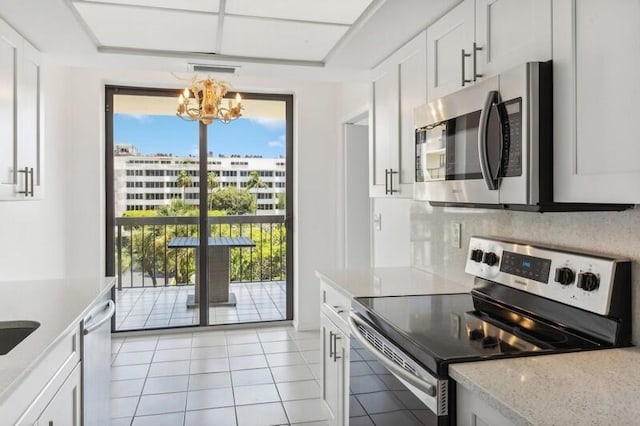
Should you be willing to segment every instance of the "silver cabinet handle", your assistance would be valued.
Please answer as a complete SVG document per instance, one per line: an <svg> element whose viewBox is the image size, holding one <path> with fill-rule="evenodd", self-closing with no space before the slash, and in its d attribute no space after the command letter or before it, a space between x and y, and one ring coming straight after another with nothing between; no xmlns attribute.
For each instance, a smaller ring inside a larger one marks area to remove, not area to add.
<svg viewBox="0 0 640 426"><path fill-rule="evenodd" d="M34 196L34 168L30 168L29 170L30 182L30 194L33 198Z"/></svg>
<svg viewBox="0 0 640 426"><path fill-rule="evenodd" d="M462 49L461 52L461 72L462 70L461 77L461 86L464 87L466 83L470 83L473 81L465 78L465 59L468 57L473 56L469 53L466 53L464 49Z"/></svg>
<svg viewBox="0 0 640 426"><path fill-rule="evenodd" d="M370 343L366 338L362 336L357 323L364 324L362 320L352 314L349 318L349 324L354 336L370 353L376 357L379 362L385 366L388 370L424 392L430 396L434 397L436 394L436 386L412 374L389 359Z"/></svg>
<svg viewBox="0 0 640 426"><path fill-rule="evenodd" d="M474 41L473 46L473 82L477 81L478 78L482 78L484 74L479 74L477 71L477 53L478 51L482 51L483 49L482 47L478 47L476 43Z"/></svg>
<svg viewBox="0 0 640 426"><path fill-rule="evenodd" d="M336 313L340 314L344 312L344 310L338 305L334 305L333 307L336 312Z"/></svg>
<svg viewBox="0 0 640 426"><path fill-rule="evenodd" d="M333 345L334 349L333 354L333 358L334 362L337 362L337 360L343 358L340 356L338 356L337 347L337 340L342 339L336 334L338 333L334 333L333 336L334 341Z"/></svg>
<svg viewBox="0 0 640 426"><path fill-rule="evenodd" d="M398 171L394 171L393 169L385 169L386 174L388 177L388 179L386 177L386 184L388 180L388 182L388 187L385 193L385 194L389 195L393 195L395 193L399 192L399 190L393 189L393 176L394 174L398 174Z"/></svg>
<svg viewBox="0 0 640 426"><path fill-rule="evenodd" d="M86 335L98 328L107 321L111 319L115 311L115 305L112 300L109 300L107 306L107 311L101 319L94 323L86 327L84 327L83 334Z"/></svg>
<svg viewBox="0 0 640 426"><path fill-rule="evenodd" d="M333 337L334 333L331 331L329 331L329 357L332 358L334 354L333 346L334 342Z"/></svg>
<svg viewBox="0 0 640 426"><path fill-rule="evenodd" d="M18 173L24 173L24 190L22 191L18 191L19 194L24 194L28 197L30 195L29 188L29 167L25 167L24 169L20 170L18 170Z"/></svg>

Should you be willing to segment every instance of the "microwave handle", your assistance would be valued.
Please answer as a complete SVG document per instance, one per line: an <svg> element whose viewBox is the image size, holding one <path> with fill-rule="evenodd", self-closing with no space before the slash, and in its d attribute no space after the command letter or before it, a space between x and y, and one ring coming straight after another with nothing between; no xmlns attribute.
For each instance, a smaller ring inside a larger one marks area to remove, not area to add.
<svg viewBox="0 0 640 426"><path fill-rule="evenodd" d="M490 91L487 96L485 103L480 116L478 135L478 152L481 172L489 190L498 190L498 177L491 176L491 170L489 165L487 137L488 124L492 109L499 103L499 95L498 91ZM502 153L502 147L500 147L500 153ZM500 144L502 145L502 140L500 140Z"/></svg>

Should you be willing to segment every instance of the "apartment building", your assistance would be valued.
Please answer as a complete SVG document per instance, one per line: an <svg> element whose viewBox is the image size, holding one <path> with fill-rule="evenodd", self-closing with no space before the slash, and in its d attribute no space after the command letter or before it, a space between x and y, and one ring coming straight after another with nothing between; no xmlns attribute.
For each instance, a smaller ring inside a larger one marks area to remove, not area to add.
<svg viewBox="0 0 640 426"><path fill-rule="evenodd" d="M114 174L115 214L120 217L125 211L138 210L149 210L169 205L173 199L183 199L183 189L178 183L177 179L181 171L185 171L192 177L192 185L184 188L184 201L196 205L199 201L199 166L197 157L187 156L175 156L167 154L141 155L135 146L130 144L117 144L114 149ZM258 214L278 214L279 194L284 194L286 186L286 167L285 158L264 158L257 156L215 156L211 155L208 159L208 170L216 173L218 185L215 190L231 187L246 188L251 172L257 171L264 186L252 189L256 197Z"/></svg>

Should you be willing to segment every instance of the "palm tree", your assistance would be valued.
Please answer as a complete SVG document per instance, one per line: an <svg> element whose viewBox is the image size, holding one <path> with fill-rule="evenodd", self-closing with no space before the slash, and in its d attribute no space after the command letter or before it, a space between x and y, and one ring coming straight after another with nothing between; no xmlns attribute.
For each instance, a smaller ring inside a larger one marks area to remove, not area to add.
<svg viewBox="0 0 640 426"><path fill-rule="evenodd" d="M214 171L210 171L207 176L207 187L209 191L210 208L212 208L211 205L211 196L213 195L214 189L218 187L219 185L216 172Z"/></svg>
<svg viewBox="0 0 640 426"><path fill-rule="evenodd" d="M192 185L193 182L190 174L183 170L182 170L177 177L176 182L178 186L182 188L182 201L185 202L185 188Z"/></svg>
<svg viewBox="0 0 640 426"><path fill-rule="evenodd" d="M257 171L251 171L247 183L246 188L249 192L253 193L255 197L256 207L256 214L258 209L257 194L257 189L266 187L266 184L261 180L260 175Z"/></svg>
<svg viewBox="0 0 640 426"><path fill-rule="evenodd" d="M258 172L256 171L251 171L249 175L249 179L248 179L246 188L250 191L251 190L255 188L265 188L266 184L262 181Z"/></svg>

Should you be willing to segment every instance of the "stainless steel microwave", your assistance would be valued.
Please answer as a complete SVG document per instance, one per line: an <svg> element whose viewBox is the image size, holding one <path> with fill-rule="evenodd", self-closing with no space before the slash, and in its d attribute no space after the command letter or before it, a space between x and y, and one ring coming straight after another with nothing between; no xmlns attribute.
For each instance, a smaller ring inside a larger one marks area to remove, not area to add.
<svg viewBox="0 0 640 426"><path fill-rule="evenodd" d="M630 206L616 205L568 204L553 203L553 105L552 62L527 63L415 109L416 130L415 137L416 169L415 174L414 199L427 201L435 205L474 206L539 211L595 210L620 210Z"/></svg>

